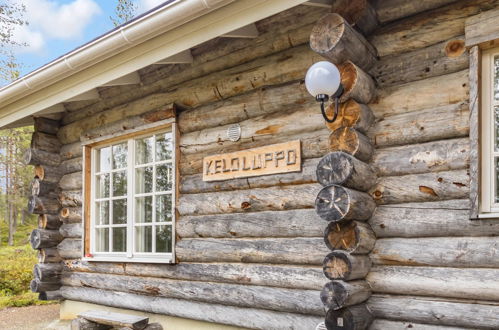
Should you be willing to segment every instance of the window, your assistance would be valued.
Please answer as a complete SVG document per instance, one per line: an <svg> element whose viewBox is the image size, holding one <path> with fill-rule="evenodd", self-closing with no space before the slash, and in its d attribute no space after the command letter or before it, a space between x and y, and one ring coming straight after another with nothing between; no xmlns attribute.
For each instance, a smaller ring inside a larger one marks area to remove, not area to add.
<svg viewBox="0 0 499 330"><path fill-rule="evenodd" d="M139 132L118 138L108 139L85 147L85 256L87 260L106 261L173 262L176 189L176 140L175 127L173 123L170 127L144 133Z"/></svg>
<svg viewBox="0 0 499 330"><path fill-rule="evenodd" d="M481 114L480 122L481 126L481 180L480 213L499 213L499 48L496 48L482 52L482 63Z"/></svg>

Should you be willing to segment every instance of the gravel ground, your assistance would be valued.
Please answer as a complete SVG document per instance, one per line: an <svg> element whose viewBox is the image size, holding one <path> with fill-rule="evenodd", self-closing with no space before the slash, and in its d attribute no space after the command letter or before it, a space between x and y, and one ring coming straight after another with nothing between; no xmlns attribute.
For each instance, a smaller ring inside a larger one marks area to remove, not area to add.
<svg viewBox="0 0 499 330"><path fill-rule="evenodd" d="M35 330L44 329L49 324L59 318L59 304L55 304L51 305L34 306L15 308L8 308L0 310L0 329L19 330Z"/></svg>

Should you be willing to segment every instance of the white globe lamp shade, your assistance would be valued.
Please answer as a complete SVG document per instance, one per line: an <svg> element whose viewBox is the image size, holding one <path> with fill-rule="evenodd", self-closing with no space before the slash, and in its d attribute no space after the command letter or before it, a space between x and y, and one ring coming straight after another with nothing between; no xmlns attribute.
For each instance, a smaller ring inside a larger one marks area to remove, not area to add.
<svg viewBox="0 0 499 330"><path fill-rule="evenodd" d="M305 81L306 89L311 95L315 97L322 94L324 95L331 96L335 94L339 88L341 82L341 78L340 73L337 67L333 64L327 61L321 61L312 65L308 70L306 74Z"/></svg>

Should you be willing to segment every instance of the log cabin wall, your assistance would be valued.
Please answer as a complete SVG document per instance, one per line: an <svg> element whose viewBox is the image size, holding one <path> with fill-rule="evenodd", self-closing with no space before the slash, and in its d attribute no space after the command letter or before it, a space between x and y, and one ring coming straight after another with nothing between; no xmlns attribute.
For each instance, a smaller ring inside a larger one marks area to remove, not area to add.
<svg viewBox="0 0 499 330"><path fill-rule="evenodd" d="M282 328L311 329L324 319L324 309L318 294L327 281L322 272L322 263L329 250L324 244L323 233L327 223L315 214L314 201L321 188L316 181L315 170L320 159L330 151L330 130L325 126L317 105L305 90L302 80L308 67L323 58L310 50L308 43L312 27L324 14L324 9L300 6L256 23L260 34L256 39L215 39L192 50L195 63L191 65L151 66L140 71L142 85L100 89L101 101L68 103L58 132L64 176L59 182L63 241L57 246L64 265L61 293L65 298L259 329ZM464 46L464 20L468 17L499 6L498 0L380 0L372 2L381 26L366 36L380 56L378 63L369 72L377 82L378 97L369 104L377 120L367 134L376 148L371 164L376 168L379 180L369 193L379 203L370 223L378 238L370 257L374 265L367 277L373 292L367 304L376 318L370 329L398 329L428 324L433 328L495 328L499 322L499 297L496 289L499 264L495 257L499 222L491 220L469 221L469 167L468 53ZM147 121L151 114L172 111L174 102L179 108L181 193L177 226L177 265L81 262L81 140ZM202 156L288 141L302 140L303 172L218 182L203 182L201 178ZM226 128L235 122L242 126L242 139L236 143L225 140Z"/></svg>

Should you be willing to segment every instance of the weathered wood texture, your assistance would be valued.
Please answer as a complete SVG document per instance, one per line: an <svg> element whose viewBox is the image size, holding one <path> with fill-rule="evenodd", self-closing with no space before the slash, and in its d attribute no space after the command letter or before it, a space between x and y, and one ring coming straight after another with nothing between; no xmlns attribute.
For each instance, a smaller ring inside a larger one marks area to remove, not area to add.
<svg viewBox="0 0 499 330"><path fill-rule="evenodd" d="M333 131L341 127L351 127L360 132L365 134L375 121L374 115L368 105L358 103L354 99L350 99L345 102L339 104L338 115L335 121L331 123L326 122L326 126ZM328 117L332 117L334 109L334 103L326 108L326 113Z"/></svg>
<svg viewBox="0 0 499 330"><path fill-rule="evenodd" d="M41 196L35 196L31 195L28 200L28 204L27 208L29 213L36 214L57 214L60 208L60 204L56 196L51 195Z"/></svg>
<svg viewBox="0 0 499 330"><path fill-rule="evenodd" d="M353 29L344 18L339 15L334 13L330 13L318 20L310 35L310 47L317 53L322 55L335 64L340 64L349 60L365 70L369 70L376 62L376 50L365 40L363 36Z"/></svg>
<svg viewBox="0 0 499 330"><path fill-rule="evenodd" d="M59 218L58 215L46 214L42 214L38 216L38 228L41 229L59 229L59 228L62 224L62 223Z"/></svg>
<svg viewBox="0 0 499 330"><path fill-rule="evenodd" d="M39 249L38 254L38 262L41 263L58 263L62 260L56 247L52 248L47 248Z"/></svg>
<svg viewBox="0 0 499 330"><path fill-rule="evenodd" d="M364 221L370 218L376 206L375 202L369 194L350 189L336 185L329 185L320 190L315 201L315 208L318 215L325 220L334 222L338 222L348 220L355 220Z"/></svg>
<svg viewBox="0 0 499 330"><path fill-rule="evenodd" d="M320 297L322 302L326 308L337 310L345 307L359 304L367 300L371 294L371 290L368 283L366 281L358 280L349 282L339 281L333 281L326 283L326 284L321 292Z"/></svg>
<svg viewBox="0 0 499 330"><path fill-rule="evenodd" d="M378 204L391 204L413 202L420 202L453 199L463 199L469 197L469 176L466 170L458 170L454 171L448 171L432 173L404 175L405 176L382 177L374 187L370 190L371 194Z"/></svg>
<svg viewBox="0 0 499 330"><path fill-rule="evenodd" d="M356 221L351 221L343 223L338 223L330 222L324 233L324 241L327 247L333 251L342 250L354 254L365 254L370 252L374 247L376 239L375 233L374 233L369 224Z"/></svg>
<svg viewBox="0 0 499 330"><path fill-rule="evenodd" d="M35 177L30 183L29 191L31 195L47 195L51 193L56 192L57 188L57 184L55 183L48 183L40 180L39 178Z"/></svg>
<svg viewBox="0 0 499 330"><path fill-rule="evenodd" d="M65 223L76 223L81 222L82 218L82 208L80 207L65 207L60 210L59 215L60 219Z"/></svg>
<svg viewBox="0 0 499 330"><path fill-rule="evenodd" d="M34 267L33 274L35 279L37 279L41 281L48 281L46 282L55 281L53 282L58 281L62 272L62 265L59 263L50 263L46 264L36 264Z"/></svg>
<svg viewBox="0 0 499 330"><path fill-rule="evenodd" d="M468 300L460 301L444 301L443 299L405 296L392 296L374 295L368 300L368 305L376 318L415 322L430 324L453 326L476 329L492 329L496 327L499 322L499 305L492 303L481 304L479 305Z"/></svg>
<svg viewBox="0 0 499 330"><path fill-rule="evenodd" d="M121 329L140 330L145 329L149 322L149 318L148 317L119 313L106 311L96 310L90 310L82 313L78 314L78 317L93 322L104 325L113 326L111 327Z"/></svg>
<svg viewBox="0 0 499 330"><path fill-rule="evenodd" d="M315 198L321 187L316 184L306 184L302 185L288 186L233 191L231 192L222 192L195 194L185 194L180 196L180 201L178 207L179 215L194 215L243 212L251 212L271 210L284 210L305 208L309 208L313 207Z"/></svg>
<svg viewBox="0 0 499 330"><path fill-rule="evenodd" d="M31 143L31 149L37 149L56 154L60 152L61 144L57 136L36 131L32 134Z"/></svg>
<svg viewBox="0 0 499 330"><path fill-rule="evenodd" d="M244 262L284 264L301 264L318 265L322 264L323 258L329 251L324 245L321 238L275 238L245 239L227 239L196 238L192 239L182 239L177 242L176 249L177 257L180 262Z"/></svg>
<svg viewBox="0 0 499 330"><path fill-rule="evenodd" d="M65 175L60 178L59 183L59 187L63 190L81 190L82 188L82 177L83 177L81 172L73 172L75 173L67 174Z"/></svg>
<svg viewBox="0 0 499 330"><path fill-rule="evenodd" d="M372 162L372 166L376 169L379 176L393 176L409 174L420 174L430 172L435 172L453 170L458 170L467 168L470 162L470 144L468 138L459 138L423 143L377 149L374 154Z"/></svg>
<svg viewBox="0 0 499 330"><path fill-rule="evenodd" d="M62 175L66 174L70 174L76 172L81 172L82 170L82 160L81 156L76 158L68 159L61 162L60 169L61 169L61 173Z"/></svg>
<svg viewBox="0 0 499 330"><path fill-rule="evenodd" d="M382 88L378 90L378 99L369 105L376 117L381 118L398 114L427 109L431 109L467 101L469 89L468 70L463 70L458 72L430 78L408 83Z"/></svg>
<svg viewBox="0 0 499 330"><path fill-rule="evenodd" d="M301 290L232 284L185 281L125 276L91 273L70 273L63 276L62 283L67 286L78 286L131 293L153 294L153 296L183 299L210 303L244 307L258 306L261 308L279 311L319 315L324 315L322 304L317 298L318 290Z"/></svg>
<svg viewBox="0 0 499 330"><path fill-rule="evenodd" d="M494 23L495 23L498 17L499 13L498 9L496 8L478 14L468 18L465 22L465 26L466 46L469 47L478 45L492 47L496 46L495 40L499 38L499 31Z"/></svg>
<svg viewBox="0 0 499 330"><path fill-rule="evenodd" d="M452 38L443 42L424 48L415 50L411 52L382 57L372 70L373 76L380 86L391 86L456 72L466 69L469 65L468 60L468 53L464 45L464 35L457 38Z"/></svg>
<svg viewBox="0 0 499 330"><path fill-rule="evenodd" d="M377 177L372 168L367 164L358 160L349 154L342 152L333 152L323 157L319 162L317 166L316 173L317 179L321 185L326 186L334 184L362 191L365 191L372 187L376 182Z"/></svg>
<svg viewBox="0 0 499 330"><path fill-rule="evenodd" d="M83 149L80 140L76 142L67 144L63 144L60 151L60 156L62 161L63 161L75 158L81 157L83 152Z"/></svg>
<svg viewBox="0 0 499 330"><path fill-rule="evenodd" d="M325 322L327 329L336 330L363 330L368 328L371 323L373 319L372 314L364 303L337 310L332 309L328 310L326 314L326 318Z"/></svg>
<svg viewBox="0 0 499 330"><path fill-rule="evenodd" d="M73 223L69 224L63 224L59 229L60 234L64 237L67 238L81 238L82 236L82 224L80 223Z"/></svg>
<svg viewBox="0 0 499 330"><path fill-rule="evenodd" d="M492 219L470 220L469 213L469 200L451 200L451 201L416 203L385 205L378 206L369 222L378 237L456 237L465 235L468 236L495 236L499 235L499 221Z"/></svg>
<svg viewBox="0 0 499 330"><path fill-rule="evenodd" d="M367 162L371 159L374 149L370 139L363 134L350 127L340 127L331 133L329 140L329 151L342 151L352 155L360 160Z"/></svg>
<svg viewBox="0 0 499 330"><path fill-rule="evenodd" d="M61 292L58 290L54 291L50 291L40 292L38 298L39 300L44 301L59 300L63 300L63 298Z"/></svg>
<svg viewBox="0 0 499 330"><path fill-rule="evenodd" d="M398 330L402 329L425 330L464 330L468 328L449 326L433 325L410 322L393 321L381 319L377 319L370 325L369 330Z"/></svg>
<svg viewBox="0 0 499 330"><path fill-rule="evenodd" d="M61 162L61 158L58 153L54 153L32 148L28 148L24 155L24 163L27 165L35 165L44 164L48 166L59 166L60 162Z"/></svg>
<svg viewBox="0 0 499 330"><path fill-rule="evenodd" d="M497 279L499 273L498 269L483 268L469 269L442 267L417 267L382 266L373 268L367 277L367 280L370 284L373 292L380 293L408 295L436 297L434 296L442 297L498 301L499 299L499 291Z"/></svg>
<svg viewBox="0 0 499 330"><path fill-rule="evenodd" d="M32 292L40 293L42 292L53 291L58 290L61 286L62 285L58 282L43 282L37 279L33 279L30 283L30 288Z"/></svg>
<svg viewBox="0 0 499 330"><path fill-rule="evenodd" d="M305 209L301 210L252 212L250 213L242 213L196 216L181 216L176 225L176 233L182 238L205 237L218 237L222 238L241 237L295 237L299 236L308 237L318 237L322 235L327 223L317 215L313 209Z"/></svg>
<svg viewBox="0 0 499 330"><path fill-rule="evenodd" d="M233 325L258 329L266 329L270 328L281 329L307 329L314 328L324 317L310 316L300 314L277 312L253 308L243 308L209 303L195 302L172 298L153 297L128 293L118 293L111 291L86 288L77 288L65 286L61 288L62 295L67 299L83 301L115 307L132 309L161 314L171 315L211 322Z"/></svg>
<svg viewBox="0 0 499 330"><path fill-rule="evenodd" d="M479 172L480 165L479 154L480 147L479 143L480 129L479 117L480 105L480 94L481 92L479 88L481 79L481 58L479 48L476 46L470 49L470 70L469 74L470 84L470 100L469 104L470 108L470 187L470 198L471 202L470 213L470 217L474 219L478 218L479 210Z"/></svg>
<svg viewBox="0 0 499 330"><path fill-rule="evenodd" d="M333 251L326 256L323 263L323 270L326 277L331 280L342 280L347 281L365 278L371 266L371 262L368 256L364 255L352 255L343 251Z"/></svg>
<svg viewBox="0 0 499 330"><path fill-rule="evenodd" d="M373 264L394 265L427 266L431 266L473 268L485 267L492 268L498 268L499 264L498 257L499 241L494 237L448 237L444 239L440 237L428 237L424 238L386 238L378 239L375 246L370 255Z"/></svg>
<svg viewBox="0 0 499 330"><path fill-rule="evenodd" d="M459 36L464 34L464 23L467 17L477 14L483 11L495 8L498 4L494 1L486 0L478 0L474 1L457 1L446 6L441 7L430 12L426 12L410 17L406 18L401 22L395 22L379 29L369 40L377 50L381 57L391 54L405 52L426 47L450 38Z"/></svg>
<svg viewBox="0 0 499 330"><path fill-rule="evenodd" d="M345 18L348 23L357 28L365 35L369 35L379 24L375 10L369 1L365 0L356 0L352 1L348 0L337 0L332 3L331 12L336 13Z"/></svg>
<svg viewBox="0 0 499 330"><path fill-rule="evenodd" d="M58 195L58 200L62 208L71 208L81 206L83 205L83 201L82 192L81 190L76 190L68 191L62 190Z"/></svg>
<svg viewBox="0 0 499 330"><path fill-rule="evenodd" d="M362 104L368 104L372 100L376 93L376 88L374 80L360 68L350 61L347 61L338 66L341 77L341 82L344 89L342 96L340 98L340 102L344 102L350 99L352 99Z"/></svg>
<svg viewBox="0 0 499 330"><path fill-rule="evenodd" d="M60 125L60 122L57 120L40 117L35 117L34 120L34 129L35 131L44 133L52 135L56 135Z"/></svg>
<svg viewBox="0 0 499 330"><path fill-rule="evenodd" d="M64 262L64 271L77 272L89 272L104 273L142 277L153 277L180 280L198 281L200 277L209 282L216 282L265 286L311 290L320 290L327 281L320 267L316 266L269 265L252 263L198 263L182 262L174 265L146 264L129 263L125 268L120 264L103 262L95 263L78 260L68 260Z"/></svg>
<svg viewBox="0 0 499 330"><path fill-rule="evenodd" d="M56 246L61 242L62 238L58 230L57 230L34 229L30 236L30 243L33 249L50 248Z"/></svg>
<svg viewBox="0 0 499 330"><path fill-rule="evenodd" d="M82 254L82 243L81 239L77 238L65 238L57 245L57 249L61 258L64 259L72 259L81 258Z"/></svg>
<svg viewBox="0 0 499 330"><path fill-rule="evenodd" d="M373 5L380 21L384 23L406 17L411 16L416 14L443 6L458 1L456 0L425 0L417 1L395 0L375 0Z"/></svg>

